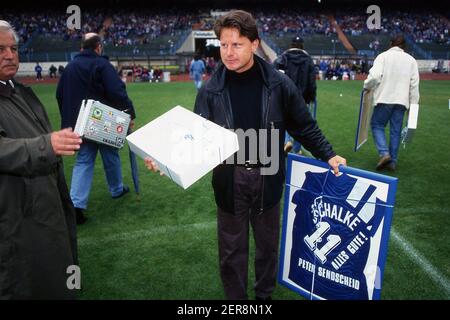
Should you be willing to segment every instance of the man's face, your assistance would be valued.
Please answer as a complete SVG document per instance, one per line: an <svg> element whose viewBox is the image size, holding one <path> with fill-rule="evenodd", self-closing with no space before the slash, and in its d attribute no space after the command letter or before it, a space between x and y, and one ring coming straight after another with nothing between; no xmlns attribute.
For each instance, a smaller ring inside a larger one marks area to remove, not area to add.
<svg viewBox="0 0 450 320"><path fill-rule="evenodd" d="M0 80L6 81L12 79L15 75L19 67L18 46L16 42L12 33L8 32L0 32Z"/></svg>
<svg viewBox="0 0 450 320"><path fill-rule="evenodd" d="M220 49L221 59L227 69L239 73L243 72L251 68L254 62L253 55L256 51L259 44L259 40L250 41L247 37L241 36L238 29L234 28L225 28L221 30L220 41Z"/></svg>
<svg viewBox="0 0 450 320"><path fill-rule="evenodd" d="M94 51L100 56L102 56L103 52L103 45L101 44L99 44Z"/></svg>

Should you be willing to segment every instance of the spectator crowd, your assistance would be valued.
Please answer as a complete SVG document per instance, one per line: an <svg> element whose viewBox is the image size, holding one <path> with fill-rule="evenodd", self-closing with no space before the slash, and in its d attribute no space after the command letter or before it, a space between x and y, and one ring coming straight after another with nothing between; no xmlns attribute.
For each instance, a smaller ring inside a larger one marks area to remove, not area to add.
<svg viewBox="0 0 450 320"><path fill-rule="evenodd" d="M27 12L9 12L3 9L0 18L11 22L20 37L20 41L23 45L22 52L33 53L33 46L26 46L27 42L35 36L59 38L66 41L73 40L79 41L83 33L96 32L101 36L105 45L111 45L115 47L130 47L135 55L139 53L139 45L146 45L163 36L168 36L169 40L166 45L172 49L175 45L174 40L192 29L211 30L213 26L212 10L201 8L192 8L186 11L180 8L150 9L118 9L113 11L98 9L81 10L81 30L69 30L66 25L67 14L53 11L45 13ZM298 8L282 9L273 8L269 10L259 8L252 11L261 29L261 33L277 37L290 36L294 33L305 37L313 35L335 36L336 31L329 21L329 16L334 16L338 24L345 33L352 36L367 35L388 35L398 32L404 33L408 38L417 43L432 43L450 45L450 22L443 12L404 12L383 10L381 14L381 28L377 30L369 30L366 25L368 14L359 14L354 10L348 10L342 8L333 12L322 12L311 10L303 10ZM366 49L377 51L381 49L379 41L375 38Z"/></svg>

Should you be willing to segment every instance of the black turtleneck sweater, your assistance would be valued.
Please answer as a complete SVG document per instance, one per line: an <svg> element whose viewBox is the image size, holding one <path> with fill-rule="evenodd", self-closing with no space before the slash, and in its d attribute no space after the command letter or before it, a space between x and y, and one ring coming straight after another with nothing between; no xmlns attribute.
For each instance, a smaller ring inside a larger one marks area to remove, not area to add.
<svg viewBox="0 0 450 320"><path fill-rule="evenodd" d="M259 67L255 61L253 66L245 72L239 73L227 70L226 81L229 90L233 116L234 122L234 129L241 129L245 132L249 129L254 129L257 133L261 126L262 102L262 91L263 81ZM249 155L248 136L245 140L245 146L240 145L240 152L245 151L245 160L252 160L252 164L257 158L259 153L252 156ZM258 136L256 149L259 150L259 138Z"/></svg>
<svg viewBox="0 0 450 320"><path fill-rule="evenodd" d="M251 128L257 130L261 128L262 96L262 92L263 80L258 66L255 60L252 67L245 72L239 73L227 70L227 75L226 82L229 90L231 102L234 121L234 129L242 129L245 131Z"/></svg>

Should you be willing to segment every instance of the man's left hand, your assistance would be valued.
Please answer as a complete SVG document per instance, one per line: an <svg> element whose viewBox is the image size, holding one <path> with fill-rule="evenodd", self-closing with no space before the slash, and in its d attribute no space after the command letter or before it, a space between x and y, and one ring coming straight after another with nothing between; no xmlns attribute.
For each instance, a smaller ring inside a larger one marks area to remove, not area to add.
<svg viewBox="0 0 450 320"><path fill-rule="evenodd" d="M345 166L347 165L346 159L338 155L335 156L328 160L328 164L331 166L333 170L335 175L338 175L339 173L339 165L341 165L341 164Z"/></svg>

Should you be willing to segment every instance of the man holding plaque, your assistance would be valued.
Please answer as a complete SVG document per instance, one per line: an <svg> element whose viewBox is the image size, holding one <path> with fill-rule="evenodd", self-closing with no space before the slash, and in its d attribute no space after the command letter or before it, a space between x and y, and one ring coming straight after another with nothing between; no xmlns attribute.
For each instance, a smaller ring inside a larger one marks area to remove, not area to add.
<svg viewBox="0 0 450 320"><path fill-rule="evenodd" d="M255 55L260 41L255 19L248 12L237 10L226 14L216 21L214 30L220 42L221 63L212 76L200 90L196 98L195 109L196 113L226 128L242 132L256 132L260 143L256 143L257 155L256 159L250 155L254 148L244 140L237 157L238 161L233 164L223 163L214 169L212 182L217 206L219 254L220 271L226 298L231 299L248 299L247 291L249 247L249 225L251 224L256 244L255 263L256 277L254 287L256 300L269 300L276 284L280 223L280 199L282 194L285 175L284 137L286 130L316 157L328 162L337 175L339 164L346 164L345 159L336 155L309 112L297 87L288 77L275 69L272 65ZM275 158L280 162L268 164L261 156L279 154ZM270 174L267 169L274 165L276 169Z"/></svg>

